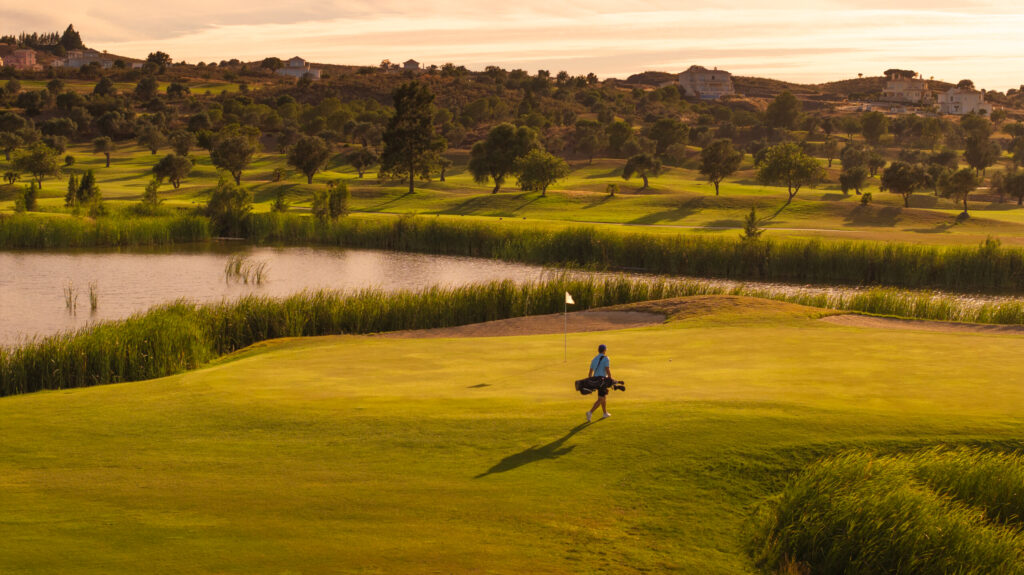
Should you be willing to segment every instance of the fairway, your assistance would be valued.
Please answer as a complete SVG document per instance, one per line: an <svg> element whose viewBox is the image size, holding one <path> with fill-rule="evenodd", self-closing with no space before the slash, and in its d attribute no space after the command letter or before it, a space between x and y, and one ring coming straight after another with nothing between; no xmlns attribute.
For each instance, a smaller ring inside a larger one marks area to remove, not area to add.
<svg viewBox="0 0 1024 575"><path fill-rule="evenodd" d="M666 307L674 316L660 326L568 335L568 362L563 361L562 334L437 339L340 336L272 341L255 345L197 371L164 379L2 398L0 406L0 573L74 572L79 573L755 573L745 547L754 510L810 462L854 447L889 452L939 445L1021 446L1024 392L1019 385L1024 335L882 328L821 321L828 311L748 298L712 296L684 299ZM584 412L593 401L572 391L599 343L607 343L615 377L627 381L627 390L608 397L612 418L584 425ZM657 304L645 303L629 309L655 312Z"/></svg>

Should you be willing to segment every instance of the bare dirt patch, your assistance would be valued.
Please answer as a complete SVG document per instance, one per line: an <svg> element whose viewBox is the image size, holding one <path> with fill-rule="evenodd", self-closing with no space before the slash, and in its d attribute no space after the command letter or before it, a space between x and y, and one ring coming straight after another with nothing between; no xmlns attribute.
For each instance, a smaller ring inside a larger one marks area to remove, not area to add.
<svg viewBox="0 0 1024 575"><path fill-rule="evenodd" d="M466 337L495 337L521 335L536 335L562 333L566 326L566 318L561 314L549 314L547 315L520 317L452 327L417 330L407 330L378 334L377 337L398 338L443 338ZM664 322L666 318L664 314L638 311L609 310L590 310L579 312L568 313L567 330L574 333L622 329L658 325Z"/></svg>
<svg viewBox="0 0 1024 575"><path fill-rule="evenodd" d="M1024 326L992 325L905 319L868 316L852 314L826 316L821 320L832 324L853 327L929 331L951 333L986 333L1009 334L1024 334Z"/></svg>

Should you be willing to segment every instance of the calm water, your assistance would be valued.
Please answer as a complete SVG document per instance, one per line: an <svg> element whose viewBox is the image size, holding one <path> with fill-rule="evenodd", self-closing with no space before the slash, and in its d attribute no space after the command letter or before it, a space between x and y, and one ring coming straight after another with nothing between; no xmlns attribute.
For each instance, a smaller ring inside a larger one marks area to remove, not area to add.
<svg viewBox="0 0 1024 575"><path fill-rule="evenodd" d="M27 337L51 334L105 320L118 319L179 298L202 302L219 301L249 294L285 296L307 289L355 290L368 287L379 287L386 290L415 289L438 284L455 285L503 279L522 281L541 278L544 268L482 259L376 251L321 248L284 248L216 247L183 252L98 251L78 252L0 252L0 345L16 345ZM224 268L231 257L242 255L252 262L266 262L266 274L262 286L226 280ZM77 298L77 312L68 312L64 290L70 285ZM98 300L97 311L90 312L89 283L95 283Z"/></svg>

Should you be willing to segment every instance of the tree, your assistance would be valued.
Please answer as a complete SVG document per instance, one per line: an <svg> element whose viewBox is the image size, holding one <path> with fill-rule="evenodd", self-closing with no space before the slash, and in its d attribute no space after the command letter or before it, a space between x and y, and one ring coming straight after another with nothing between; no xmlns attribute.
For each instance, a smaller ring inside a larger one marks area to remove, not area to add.
<svg viewBox="0 0 1024 575"><path fill-rule="evenodd" d="M103 136L93 139L93 153L104 154L107 168L110 168L110 155L116 148L114 141L109 136Z"/></svg>
<svg viewBox="0 0 1024 575"><path fill-rule="evenodd" d="M80 35L73 27L70 23L69 25L63 34L60 39L59 45L66 50L79 50L85 48Z"/></svg>
<svg viewBox="0 0 1024 575"><path fill-rule="evenodd" d="M996 163L1001 154L1001 152L997 144L986 137L972 135L967 138L964 153L964 160L980 175L986 169Z"/></svg>
<svg viewBox="0 0 1024 575"><path fill-rule="evenodd" d="M138 100L145 102L149 101L156 97L158 92L158 82L153 76L149 75L142 77L137 84L133 93Z"/></svg>
<svg viewBox="0 0 1024 575"><path fill-rule="evenodd" d="M426 85L414 81L402 85L392 92L396 113L389 119L383 138L384 149L381 159L382 171L398 173L403 172L408 174L410 194L414 192L414 179L418 171L422 171L422 166L431 162L445 143L434 136L433 115L433 104L434 96Z"/></svg>
<svg viewBox="0 0 1024 575"><path fill-rule="evenodd" d="M738 168L743 158L743 154L735 149L729 139L719 139L702 149L701 156L700 173L708 178L710 182L714 184L716 192L716 196L719 195L719 186L721 181L735 172Z"/></svg>
<svg viewBox="0 0 1024 575"><path fill-rule="evenodd" d="M618 157L623 153L622 147L627 141L633 137L633 129L630 124L622 120L616 120L609 124L605 129L609 149L612 154Z"/></svg>
<svg viewBox="0 0 1024 575"><path fill-rule="evenodd" d="M909 207L909 199L912 194L927 185L928 175L922 165L914 165L898 161L891 164L882 174L880 184L880 189L899 194L903 197L905 207Z"/></svg>
<svg viewBox="0 0 1024 575"><path fill-rule="evenodd" d="M689 136L689 127L684 124L677 118L661 118L648 128L646 132L647 137L651 138L656 144L656 154L664 154L670 146L681 143L685 144Z"/></svg>
<svg viewBox="0 0 1024 575"><path fill-rule="evenodd" d="M316 136L305 136L289 149L287 155L287 163L307 176L307 184L312 184L314 175L323 168L330 156L330 148L324 140Z"/></svg>
<svg viewBox="0 0 1024 575"><path fill-rule="evenodd" d="M498 192L508 176L514 173L516 160L526 155L530 150L539 148L536 132L527 126L516 127L508 123L503 123L492 128L484 140L476 143L471 150L468 168L476 183L485 184L490 178L494 183L493 194Z"/></svg>
<svg viewBox="0 0 1024 575"><path fill-rule="evenodd" d="M168 140L172 149L180 156L187 156L191 150L196 144L196 136L190 132L183 130L176 130L169 135Z"/></svg>
<svg viewBox="0 0 1024 575"><path fill-rule="evenodd" d="M276 57L268 57L261 61L260 67L271 71L275 71L285 66L282 60Z"/></svg>
<svg viewBox="0 0 1024 575"><path fill-rule="evenodd" d="M157 178L169 180L175 190L180 187L181 180L189 174L193 166L192 162L188 157L176 154L168 154L161 159L154 167L152 171Z"/></svg>
<svg viewBox="0 0 1024 575"><path fill-rule="evenodd" d="M26 211L35 211L37 207L38 189L36 182L32 181L29 186L26 187L22 199Z"/></svg>
<svg viewBox="0 0 1024 575"><path fill-rule="evenodd" d="M641 177L643 181L643 186L639 189L643 190L649 187L648 177L657 177L662 171L662 165L661 161L651 154L644 153L635 155L628 159L623 169L622 177L626 180L630 179L635 175Z"/></svg>
<svg viewBox="0 0 1024 575"><path fill-rule="evenodd" d="M242 172L248 166L259 147L259 130L251 125L243 127L236 124L227 126L214 136L210 152L211 161L216 167L228 171L235 180L235 184L239 185Z"/></svg>
<svg viewBox="0 0 1024 575"><path fill-rule="evenodd" d="M558 180L567 176L570 172L568 164L562 159L535 147L515 162L515 170L520 188L525 191L540 191L542 197L546 196L546 189Z"/></svg>
<svg viewBox="0 0 1024 575"><path fill-rule="evenodd" d="M767 125L772 128L793 129L801 112L802 106L801 102L789 91L784 91L775 98L768 106L765 113L765 117Z"/></svg>
<svg viewBox="0 0 1024 575"><path fill-rule="evenodd" d="M161 51L157 51L149 54L146 59L146 62L154 65L159 68L158 73L162 74L166 72L166 67L171 65L172 61L169 55Z"/></svg>
<svg viewBox="0 0 1024 575"><path fill-rule="evenodd" d="M853 141L853 136L861 131L861 119L855 116L845 116L840 122L841 130L847 134L847 138L849 141Z"/></svg>
<svg viewBox="0 0 1024 575"><path fill-rule="evenodd" d="M210 219L216 233L221 236L238 237L243 236L251 215L252 197L250 193L240 186L222 178L211 192L210 199L204 211Z"/></svg>
<svg viewBox="0 0 1024 575"><path fill-rule="evenodd" d="M80 180L73 175L69 177L65 199L65 205L69 207L75 207L88 204L97 198L100 192L93 171L89 170L84 174Z"/></svg>
<svg viewBox="0 0 1024 575"><path fill-rule="evenodd" d="M790 203L802 186L815 183L823 177L823 169L814 158L804 154L798 145L793 143L784 143L768 148L758 169L757 177L760 182L767 185L787 185L788 195L786 206Z"/></svg>
<svg viewBox="0 0 1024 575"><path fill-rule="evenodd" d="M885 115L877 111L864 112L861 121L861 129L866 141L874 145L878 144L882 136L888 133L888 128L889 122Z"/></svg>
<svg viewBox="0 0 1024 575"><path fill-rule="evenodd" d="M960 126L966 134L968 138L972 137L980 139L986 139L990 137L993 130L992 123L986 118L976 114L972 113L961 117Z"/></svg>
<svg viewBox="0 0 1024 575"><path fill-rule="evenodd" d="M868 178L868 170L861 166L856 166L849 168L844 168L839 177L839 182L844 195L848 195L849 190L853 189L857 195L861 195L861 190L864 186Z"/></svg>
<svg viewBox="0 0 1024 575"><path fill-rule="evenodd" d="M13 155L12 167L18 172L31 174L42 190L43 179L47 176L59 176L61 172L57 152L42 142L38 142L29 148L18 150Z"/></svg>
<svg viewBox="0 0 1024 575"><path fill-rule="evenodd" d="M0 131L0 148L4 153L6 161L11 162L11 152L23 144L22 138L16 133L12 132Z"/></svg>
<svg viewBox="0 0 1024 575"><path fill-rule="evenodd" d="M353 166L356 170L359 178L363 178L365 171L380 162L379 156L367 147L362 147L349 154L347 159L348 163Z"/></svg>
<svg viewBox="0 0 1024 575"><path fill-rule="evenodd" d="M167 144L167 138L163 132L159 127L152 124L144 124L141 128L137 140L139 145L151 151L154 156L160 148Z"/></svg>
<svg viewBox="0 0 1024 575"><path fill-rule="evenodd" d="M166 90L167 97L178 99L183 98L191 93L190 89L186 84L179 82L171 82L168 86Z"/></svg>
<svg viewBox="0 0 1024 575"><path fill-rule="evenodd" d="M1014 170L1007 173L1004 177L1002 187L1006 194L1016 198L1018 206L1024 205L1024 172Z"/></svg>
<svg viewBox="0 0 1024 575"><path fill-rule="evenodd" d="M878 171L886 166L887 162L884 158L878 151L869 148L866 162L871 176L874 177Z"/></svg>
<svg viewBox="0 0 1024 575"><path fill-rule="evenodd" d="M347 185L344 181L333 182L329 185L328 196L328 214L333 219L348 215L349 211L350 195Z"/></svg>
<svg viewBox="0 0 1024 575"><path fill-rule="evenodd" d="M116 95L117 90L112 80L108 76L103 76L94 87L93 94L99 96Z"/></svg>
<svg viewBox="0 0 1024 575"><path fill-rule="evenodd" d="M828 167L831 168L833 160L837 157L839 150L838 141L828 136L822 146L822 152L828 163Z"/></svg>
<svg viewBox="0 0 1024 575"><path fill-rule="evenodd" d="M963 214L965 218L968 214L968 197L970 192L977 188L979 182L975 172L968 168L963 168L951 174L942 181L939 185L944 196L949 197L957 201L962 201L964 209Z"/></svg>
<svg viewBox="0 0 1024 575"><path fill-rule="evenodd" d="M604 131L600 123L593 120L588 120L585 119L576 121L573 137L573 144L575 149L587 157L589 163L592 163L593 158L600 150L604 144Z"/></svg>

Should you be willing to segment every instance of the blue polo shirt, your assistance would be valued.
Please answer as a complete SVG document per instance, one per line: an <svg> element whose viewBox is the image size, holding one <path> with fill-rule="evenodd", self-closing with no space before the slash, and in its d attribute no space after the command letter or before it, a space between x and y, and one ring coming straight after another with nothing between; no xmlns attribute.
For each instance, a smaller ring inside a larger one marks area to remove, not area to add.
<svg viewBox="0 0 1024 575"><path fill-rule="evenodd" d="M591 362L590 367L596 377L607 377L607 368L610 367L610 358L609 360L605 354L598 354Z"/></svg>

